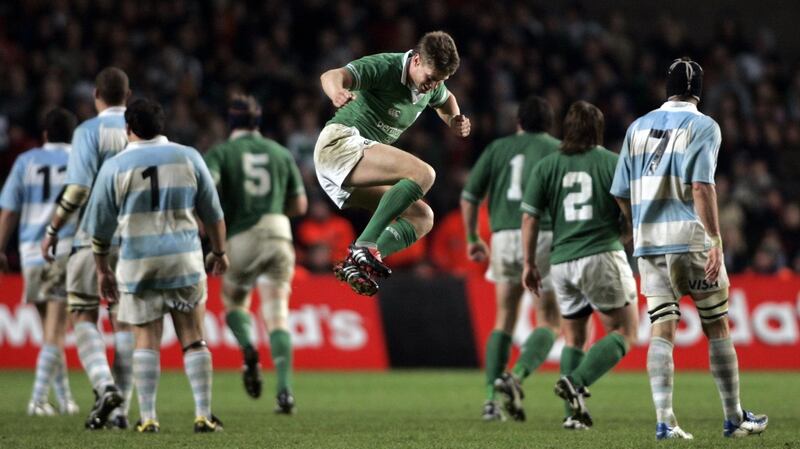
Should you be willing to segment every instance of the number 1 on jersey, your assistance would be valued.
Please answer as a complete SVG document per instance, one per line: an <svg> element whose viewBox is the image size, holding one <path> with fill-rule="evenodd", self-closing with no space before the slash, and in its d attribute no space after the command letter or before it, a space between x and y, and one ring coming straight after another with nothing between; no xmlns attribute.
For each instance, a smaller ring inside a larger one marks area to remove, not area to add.
<svg viewBox="0 0 800 449"><path fill-rule="evenodd" d="M509 163L511 166L511 178L509 183L509 187L507 191L507 200L518 201L522 199L523 192L522 187L522 173L525 160L525 156L522 154L518 154L511 159Z"/></svg>
<svg viewBox="0 0 800 449"><path fill-rule="evenodd" d="M151 210L155 211L159 210L159 196L160 198L159 186L158 173L157 166L150 166L142 172L142 178L145 179L150 178L151 196Z"/></svg>

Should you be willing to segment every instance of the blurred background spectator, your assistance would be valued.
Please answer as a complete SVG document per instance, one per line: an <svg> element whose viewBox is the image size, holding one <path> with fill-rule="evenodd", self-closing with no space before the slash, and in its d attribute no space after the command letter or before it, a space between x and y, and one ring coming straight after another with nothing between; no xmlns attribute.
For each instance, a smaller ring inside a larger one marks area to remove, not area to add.
<svg viewBox="0 0 800 449"><path fill-rule="evenodd" d="M663 75L671 59L689 54L705 67L705 94L700 108L719 122L723 136L718 172L720 211L729 272L800 271L800 65L790 48L780 48L774 29L733 15L703 15L716 7L693 4L691 18L678 19L688 1L676 0L659 12L633 1L604 6L599 2L559 2L433 0L425 2L386 0L372 2L304 0L286 1L26 0L0 5L0 176L4 180L16 155L38 143L40 118L57 104L71 109L83 120L93 116L92 92L94 75L104 66L115 64L129 73L134 94L160 100L168 112L168 138L204 151L226 137L224 114L226 99L235 91L254 93L264 107L263 133L287 146L300 164L309 192L316 196L308 217L294 224L302 263L312 272L325 272L341 256L364 220L358 213L335 211L316 185L312 157L316 135L334 111L317 81L321 71L370 53L408 50L424 32L441 28L453 34L462 56L461 69L446 83L473 122L473 136L463 140L449 135L434 113L425 113L396 145L426 159L437 171L437 181L427 198L438 218L432 235L394 258L393 264L426 274L441 270L462 274L483 268L465 261L457 198L464 174L490 140L513 131L516 101L532 93L547 97L560 119L571 102L581 98L599 106L606 115L606 146L617 152L629 122L664 101ZM797 4L789 2L775 8L762 7L775 20L800 17ZM761 6L734 1L728 11ZM792 31L784 19L782 31ZM714 27L697 26L714 21ZM553 133L560 136L560 122Z"/></svg>

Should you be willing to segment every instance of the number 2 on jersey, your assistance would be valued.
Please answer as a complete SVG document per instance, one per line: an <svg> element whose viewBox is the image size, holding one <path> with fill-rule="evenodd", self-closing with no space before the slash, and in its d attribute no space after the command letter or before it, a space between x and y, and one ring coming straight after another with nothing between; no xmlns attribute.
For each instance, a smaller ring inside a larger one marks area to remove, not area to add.
<svg viewBox="0 0 800 449"><path fill-rule="evenodd" d="M518 201L522 199L523 192L522 187L522 173L525 160L525 156L522 154L518 154L511 159L509 163L511 166L511 178L509 183L509 187L507 191L507 199L513 201Z"/></svg>
<svg viewBox="0 0 800 449"><path fill-rule="evenodd" d="M589 204L585 204L592 198L592 178L587 172L568 172L564 177L562 183L563 188L570 188L579 183L580 191L569 193L563 200L564 213L566 221L584 221L592 219L593 215L593 207Z"/></svg>
<svg viewBox="0 0 800 449"><path fill-rule="evenodd" d="M270 174L266 167L269 161L268 154L260 154L242 153L243 168L246 178L244 185L245 189L250 195L257 196L262 196L268 194L271 189L271 179Z"/></svg>

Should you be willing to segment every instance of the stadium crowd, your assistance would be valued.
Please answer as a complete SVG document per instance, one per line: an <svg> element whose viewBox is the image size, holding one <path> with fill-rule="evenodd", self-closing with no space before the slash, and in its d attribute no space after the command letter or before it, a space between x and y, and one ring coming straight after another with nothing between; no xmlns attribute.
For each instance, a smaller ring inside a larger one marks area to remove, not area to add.
<svg viewBox="0 0 800 449"><path fill-rule="evenodd" d="M561 118L569 104L580 98L596 104L606 115L606 146L616 152L632 119L664 102L663 68L675 58L687 54L705 66L705 95L699 109L716 119L724 134L716 179L728 272L800 273L800 65L777 52L775 37L765 30L745 30L735 19L719 17L712 38L700 42L670 15L661 15L645 35L633 32L623 12L614 12L600 20L589 19L579 4L556 10L541 10L522 2L461 3L436 0L420 4L397 0L374 2L300 0L289 3L279 0L251 2L215 1L96 0L52 1L38 0L0 6L0 176L4 180L17 154L38 144L42 117L56 105L75 111L81 121L93 116L92 89L95 74L109 64L129 73L134 94L158 100L168 109L167 137L205 151L226 138L225 105L232 92L246 91L256 96L264 108L262 132L289 147L300 165L311 200L310 215L294 224L303 265L311 271L327 271L333 259L338 258L365 217L351 212L337 213L319 189L312 166L313 145L333 108L318 84L321 72L370 53L408 50L425 30L444 29L453 35L463 59L459 70L447 84L474 125L470 139L459 139L447 133L433 113L427 113L397 142L430 163L438 173L437 183L427 197L438 216L433 234L393 258L393 266L404 265L424 274L440 270L461 273L482 270L466 260L457 201L468 170L485 146L496 137L513 132L517 100L534 93L546 97ZM560 137L559 123L553 133Z"/></svg>

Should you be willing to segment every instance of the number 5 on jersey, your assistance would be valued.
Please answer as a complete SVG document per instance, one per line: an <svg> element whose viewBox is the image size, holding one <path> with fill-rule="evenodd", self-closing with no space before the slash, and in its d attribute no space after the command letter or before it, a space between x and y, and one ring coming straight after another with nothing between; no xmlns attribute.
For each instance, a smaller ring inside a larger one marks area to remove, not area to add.
<svg viewBox="0 0 800 449"><path fill-rule="evenodd" d="M565 218L566 221L584 221L592 219L593 215L593 209L592 205L586 203L590 201L592 196L592 178L587 172L567 172L562 181L562 187L568 189L578 184L580 189L579 191L570 193L564 197L563 203Z"/></svg>
<svg viewBox="0 0 800 449"><path fill-rule="evenodd" d="M269 154L260 154L242 153L243 168L246 178L244 184L245 189L250 195L257 196L263 196L268 194L271 189L271 179L270 174L266 167L269 161Z"/></svg>

